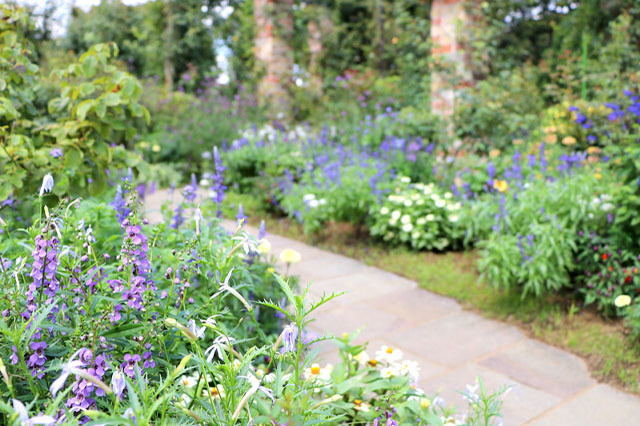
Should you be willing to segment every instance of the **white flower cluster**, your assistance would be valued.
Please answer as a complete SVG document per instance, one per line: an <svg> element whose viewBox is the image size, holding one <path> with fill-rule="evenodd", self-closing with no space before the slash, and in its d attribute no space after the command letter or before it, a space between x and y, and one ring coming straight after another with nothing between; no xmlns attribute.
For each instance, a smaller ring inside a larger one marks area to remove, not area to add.
<svg viewBox="0 0 640 426"><path fill-rule="evenodd" d="M602 194L598 197L594 197L591 202L591 206L595 209L600 208L603 212L608 212L612 211L615 207L611 202L612 200L612 196L608 194Z"/></svg>
<svg viewBox="0 0 640 426"><path fill-rule="evenodd" d="M386 240L399 240L403 242L409 242L416 248L430 248L437 245L446 245L441 238L449 238L448 232L441 228L447 227L452 228L459 220L459 213L462 207L461 203L455 200L451 192L446 192L432 183L426 184L421 183L411 184L409 178L401 177L398 184L393 193L389 195L383 207L371 213L377 222L372 229L372 234L381 236ZM427 240L439 240L438 244L432 243Z"/></svg>
<svg viewBox="0 0 640 426"><path fill-rule="evenodd" d="M255 140L254 139L271 142L276 142L281 138L285 138L288 140L305 140L310 136L307 127L299 125L292 128L287 132L285 134L268 123L261 128L256 130L249 128L243 131L239 139ZM233 141L231 146L234 146L235 141Z"/></svg>
<svg viewBox="0 0 640 426"><path fill-rule="evenodd" d="M362 366L370 366L380 368L380 375L384 378L388 378L400 376L404 376L409 378L412 385L416 386L419 380L420 369L417 362L403 359L403 352L399 349L386 345L382 345L380 349L375 354L375 358L371 358L366 351L362 351L353 358Z"/></svg>
<svg viewBox="0 0 640 426"><path fill-rule="evenodd" d="M326 199L322 198L321 199L317 199L315 195L310 193L303 196L303 200L306 205L310 208L317 208L318 206L325 205L326 203Z"/></svg>

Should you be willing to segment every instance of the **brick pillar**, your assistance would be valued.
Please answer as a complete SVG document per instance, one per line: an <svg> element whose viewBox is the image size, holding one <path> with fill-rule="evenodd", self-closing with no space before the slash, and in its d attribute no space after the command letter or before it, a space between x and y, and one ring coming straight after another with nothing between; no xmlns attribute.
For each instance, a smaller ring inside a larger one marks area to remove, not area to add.
<svg viewBox="0 0 640 426"><path fill-rule="evenodd" d="M436 64L431 74L431 109L432 113L443 116L451 116L454 111L456 92L456 87L472 84L472 76L468 66L469 57L465 52L461 43L460 34L470 19L465 11L465 5L469 0L433 0L431 8L431 38L433 43L432 54Z"/></svg>
<svg viewBox="0 0 640 426"><path fill-rule="evenodd" d="M293 0L254 0L254 18L256 27L255 38L255 57L258 66L262 67L265 75L258 84L258 95L261 105L265 106L268 114L275 118L288 118L291 112L292 104L288 86L291 82L293 67L293 51L288 42L292 39L293 31L293 21L292 12Z"/></svg>
<svg viewBox="0 0 640 426"><path fill-rule="evenodd" d="M318 23L311 19L307 24L308 36L307 40L310 56L308 68L309 76L309 92L316 97L321 95L322 87L322 77L320 73L320 57L322 54L323 49L322 36Z"/></svg>

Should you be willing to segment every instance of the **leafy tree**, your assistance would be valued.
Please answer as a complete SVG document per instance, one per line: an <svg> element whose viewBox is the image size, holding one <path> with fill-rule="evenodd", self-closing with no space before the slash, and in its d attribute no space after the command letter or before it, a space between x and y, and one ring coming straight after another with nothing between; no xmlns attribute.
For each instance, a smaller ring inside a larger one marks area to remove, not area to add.
<svg viewBox="0 0 640 426"><path fill-rule="evenodd" d="M85 50L93 44L113 41L121 47L121 58L127 65L131 71L141 76L167 76L170 83L179 82L188 73L187 79L198 78L210 73L216 62L210 16L212 9L221 1L199 0L157 0L134 6L126 6L119 0L104 0L87 12L74 8L72 12L72 18L63 45L77 52Z"/></svg>

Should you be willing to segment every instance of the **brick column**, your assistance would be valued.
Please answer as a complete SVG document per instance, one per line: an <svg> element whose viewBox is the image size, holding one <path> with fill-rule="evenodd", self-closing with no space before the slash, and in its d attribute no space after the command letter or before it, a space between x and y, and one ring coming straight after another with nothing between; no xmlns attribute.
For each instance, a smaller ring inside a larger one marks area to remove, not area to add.
<svg viewBox="0 0 640 426"><path fill-rule="evenodd" d="M431 8L431 38L433 42L432 54L436 64L431 74L431 109L432 113L443 116L451 116L454 111L456 92L456 88L472 84L472 76L467 66L469 59L460 42L460 33L470 19L464 9L469 0L433 0Z"/></svg>
<svg viewBox="0 0 640 426"><path fill-rule="evenodd" d="M255 57L258 66L263 68L264 76L258 84L258 95L261 105L265 106L268 114L275 118L286 118L290 116L291 108L291 97L287 86L291 83L293 67L293 52L289 43L293 34L293 23L292 12L293 0L254 0L254 18L256 27L255 38Z"/></svg>

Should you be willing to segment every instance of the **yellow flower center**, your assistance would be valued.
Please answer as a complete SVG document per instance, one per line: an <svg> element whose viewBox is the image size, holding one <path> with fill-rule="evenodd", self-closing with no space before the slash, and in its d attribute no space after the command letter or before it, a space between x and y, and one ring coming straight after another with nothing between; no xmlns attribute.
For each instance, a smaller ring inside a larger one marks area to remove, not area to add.
<svg viewBox="0 0 640 426"><path fill-rule="evenodd" d="M210 388L210 394L213 396L217 396L219 394L219 390L218 392L217 388L213 387L214 388Z"/></svg>
<svg viewBox="0 0 640 426"><path fill-rule="evenodd" d="M431 405L431 403L429 399L423 398L420 402L421 408L426 409Z"/></svg>
<svg viewBox="0 0 640 426"><path fill-rule="evenodd" d="M362 401L358 399L356 399L355 401L354 399L354 404L358 406L360 406L362 403Z"/></svg>
<svg viewBox="0 0 640 426"><path fill-rule="evenodd" d="M316 375L320 374L320 367L318 366L312 366L310 370L311 372L311 374Z"/></svg>
<svg viewBox="0 0 640 426"><path fill-rule="evenodd" d="M393 348L391 347L387 347L386 352L386 353L391 354L393 353Z"/></svg>
<svg viewBox="0 0 640 426"><path fill-rule="evenodd" d="M377 361L376 359L372 359L367 362L370 364L370 365L375 367L377 365Z"/></svg>

